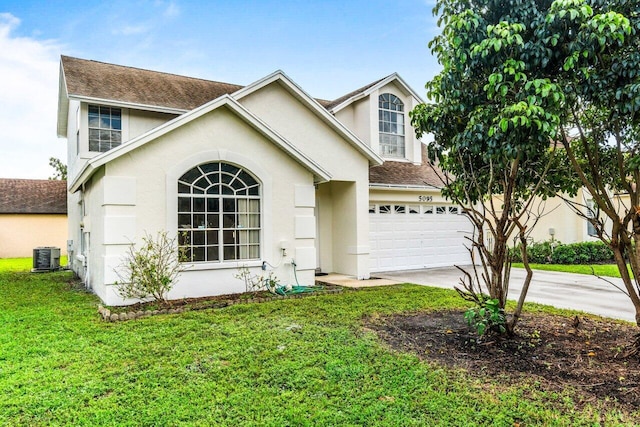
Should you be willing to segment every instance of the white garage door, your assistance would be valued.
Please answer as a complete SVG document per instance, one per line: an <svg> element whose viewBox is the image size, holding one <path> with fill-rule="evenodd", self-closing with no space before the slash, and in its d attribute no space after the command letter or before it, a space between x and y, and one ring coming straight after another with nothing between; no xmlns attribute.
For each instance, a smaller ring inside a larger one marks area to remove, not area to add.
<svg viewBox="0 0 640 427"><path fill-rule="evenodd" d="M465 246L470 246L465 236L471 237L472 227L468 217L459 213L458 206L448 205L417 205L395 204L378 204L370 206L370 266L372 272L417 269L433 267L470 264L470 256Z"/></svg>

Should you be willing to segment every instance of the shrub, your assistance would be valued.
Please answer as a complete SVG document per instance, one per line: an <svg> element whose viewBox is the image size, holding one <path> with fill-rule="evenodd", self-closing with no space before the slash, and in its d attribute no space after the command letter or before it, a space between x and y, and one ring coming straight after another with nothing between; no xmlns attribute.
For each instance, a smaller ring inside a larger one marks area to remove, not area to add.
<svg viewBox="0 0 640 427"><path fill-rule="evenodd" d="M121 281L115 283L119 294L124 298L146 299L151 298L155 300L166 301L166 296L173 286L180 272L179 251L175 238L169 238L166 231L158 233L155 239L147 234L142 238L142 244L140 248L131 245L120 266L114 270Z"/></svg>
<svg viewBox="0 0 640 427"><path fill-rule="evenodd" d="M551 258L551 262L557 264L572 264L576 263L576 258L577 254L573 245L561 245L556 248Z"/></svg>
<svg viewBox="0 0 640 427"><path fill-rule="evenodd" d="M506 319L503 311L500 307L498 299L491 299L483 295L477 302L477 306L469 309L465 312L464 316L469 326L474 328L478 335L482 336L490 332L494 332L502 335L506 330Z"/></svg>
<svg viewBox="0 0 640 427"><path fill-rule="evenodd" d="M542 264L549 263L552 252L552 248L557 246L561 243L557 241L554 242L548 241L542 242L535 242L527 246L528 252L528 258L530 263L537 263ZM510 249L513 262L522 262L522 258L520 244Z"/></svg>
<svg viewBox="0 0 640 427"><path fill-rule="evenodd" d="M237 279L243 280L245 283L245 288L246 292L255 292L263 290L267 290L274 294L279 284L277 276L271 271L267 273L265 272L259 275L253 274L251 272L245 265L238 267L237 272L234 276Z"/></svg>
<svg viewBox="0 0 640 427"><path fill-rule="evenodd" d="M589 242L583 242L568 244L562 244L557 241L554 242L546 241L544 242L538 242L528 245L529 262L534 263L545 264L549 263L556 264L581 264L610 263L614 261L613 257L613 253L609 247L601 241ZM522 262L520 247L519 245L510 249L513 262Z"/></svg>
<svg viewBox="0 0 640 427"><path fill-rule="evenodd" d="M598 263L613 262L613 252L602 242L583 242L566 245L561 245L556 248L551 256L551 262L557 264L583 264Z"/></svg>

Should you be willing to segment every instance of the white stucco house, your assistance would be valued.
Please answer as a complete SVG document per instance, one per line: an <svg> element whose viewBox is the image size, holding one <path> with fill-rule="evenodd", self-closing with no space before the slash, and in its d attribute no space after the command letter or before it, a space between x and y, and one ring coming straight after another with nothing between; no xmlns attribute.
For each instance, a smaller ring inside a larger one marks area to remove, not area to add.
<svg viewBox="0 0 640 427"><path fill-rule="evenodd" d="M469 262L463 239L472 230L466 218L440 196L438 181L425 159L425 145L416 139L407 115L422 99L395 73L332 101L312 98L283 72L277 71L249 85L241 86L63 56L61 60L57 133L68 142L68 168L69 264L91 289L108 305L126 304L113 285L117 278L114 270L129 246L164 229L177 237L187 256L182 273L169 298L195 297L244 291L244 283L233 277L240 265L258 271L266 260L281 281L291 284L295 267L300 284L313 284L316 272L338 272L365 280L374 272L449 265Z"/></svg>

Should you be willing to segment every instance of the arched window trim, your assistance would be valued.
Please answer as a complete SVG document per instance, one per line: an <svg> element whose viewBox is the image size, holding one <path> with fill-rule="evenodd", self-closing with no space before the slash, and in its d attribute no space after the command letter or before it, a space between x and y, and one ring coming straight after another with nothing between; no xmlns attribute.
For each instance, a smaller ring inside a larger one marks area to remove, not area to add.
<svg viewBox="0 0 640 427"><path fill-rule="evenodd" d="M388 158L405 158L405 126L404 103L396 96L390 93L384 93L379 96L379 151L382 156Z"/></svg>
<svg viewBox="0 0 640 427"><path fill-rule="evenodd" d="M226 161L213 161L200 164L186 171L178 179L177 228L182 260L189 263L220 263L261 259L261 230L262 216L261 211L262 187L256 176L244 167Z"/></svg>

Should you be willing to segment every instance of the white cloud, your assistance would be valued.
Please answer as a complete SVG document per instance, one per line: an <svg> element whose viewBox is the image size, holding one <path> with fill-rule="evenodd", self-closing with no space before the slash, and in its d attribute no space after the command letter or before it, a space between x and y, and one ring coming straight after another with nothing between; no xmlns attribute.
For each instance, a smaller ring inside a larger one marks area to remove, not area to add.
<svg viewBox="0 0 640 427"><path fill-rule="evenodd" d="M153 5L158 8L163 8L163 16L166 18L171 18L179 16L181 13L181 9L174 1L156 0Z"/></svg>
<svg viewBox="0 0 640 427"><path fill-rule="evenodd" d="M9 13L0 13L0 37L4 38L8 36L9 32L20 24L20 20L16 17Z"/></svg>
<svg viewBox="0 0 640 427"><path fill-rule="evenodd" d="M172 2L170 2L164 12L164 16L170 18L174 17L179 16L181 11L180 10L179 6Z"/></svg>
<svg viewBox="0 0 640 427"><path fill-rule="evenodd" d="M15 36L14 32L20 26L20 19L8 13L0 13L0 153L0 177L27 178L47 178L53 171L48 164L49 157L57 157L66 162L66 144L56 137L56 123L59 56L61 49L55 41Z"/></svg>

